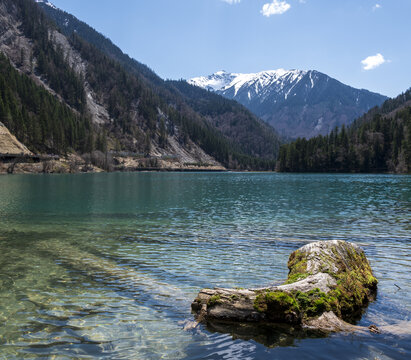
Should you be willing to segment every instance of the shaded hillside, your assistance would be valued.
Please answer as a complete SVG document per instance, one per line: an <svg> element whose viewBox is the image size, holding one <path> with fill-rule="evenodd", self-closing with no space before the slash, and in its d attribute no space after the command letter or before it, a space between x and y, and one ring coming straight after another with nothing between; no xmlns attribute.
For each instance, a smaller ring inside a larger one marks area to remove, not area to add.
<svg viewBox="0 0 411 360"><path fill-rule="evenodd" d="M277 169L283 172L384 172L407 173L411 172L411 90L410 90L394 99L387 100L380 108L375 108L365 115L357 120L349 127L336 128L327 136L318 136L309 140L301 139L281 147Z"/></svg>
<svg viewBox="0 0 411 360"><path fill-rule="evenodd" d="M235 101L226 99L221 96L189 84L185 81L168 81L167 83L177 89L186 98L188 103L194 110L202 115L213 125L227 137L242 145L242 149L250 154L267 158L277 157L280 142L278 136L271 127L253 115L244 107Z"/></svg>

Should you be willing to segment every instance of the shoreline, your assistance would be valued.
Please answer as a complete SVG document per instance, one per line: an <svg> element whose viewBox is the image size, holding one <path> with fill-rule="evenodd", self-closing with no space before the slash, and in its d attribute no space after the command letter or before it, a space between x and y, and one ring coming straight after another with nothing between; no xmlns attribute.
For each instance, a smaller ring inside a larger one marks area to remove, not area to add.
<svg viewBox="0 0 411 360"><path fill-rule="evenodd" d="M58 158L50 156L39 155L30 157L29 161L21 161L22 158L15 162L11 161L8 162L0 161L0 175L27 174L73 174L100 173L104 172L108 173L119 172L117 173L160 172L201 173L227 173L231 172L242 173L271 173L282 174L319 175L319 174L328 175L411 175L411 173L373 172L282 172L274 170L256 170L228 169L219 164L187 164L180 162L171 162L157 159L155 167L146 166L145 159L136 163L134 158L127 158L126 160L134 160L133 163L125 163L124 157L122 163L115 158L116 164L110 164L108 169L103 166L97 166L83 160L78 156L73 155L63 158Z"/></svg>
<svg viewBox="0 0 411 360"><path fill-rule="evenodd" d="M143 173L147 172L154 173L173 173L171 172L180 173L218 173L241 172L263 172L261 171L243 171L239 170L219 169L194 169L186 168L188 169L178 168L143 168L139 169L132 169L122 170L116 169L112 171L107 171L103 170L99 171L87 171L65 172L53 171L49 172L41 171L18 171L11 173L6 172L8 171L0 171L0 176L13 175L65 175L93 174L104 173Z"/></svg>
<svg viewBox="0 0 411 360"><path fill-rule="evenodd" d="M247 174L245 173L254 174L258 173L261 174L283 174L292 175L290 174L299 175L372 175L379 176L383 175L390 176L411 176L411 173L350 173L328 172L307 173L301 172L281 172L266 170L268 171L260 170L250 170L228 169L193 169L171 168L143 168L139 169L121 170L117 169L110 171L101 170L99 171L88 171L66 172L55 172L33 171L26 171L9 173L6 171L0 171L0 176L15 175L78 175L82 174L115 173L238 173Z"/></svg>
<svg viewBox="0 0 411 360"><path fill-rule="evenodd" d="M39 155L31 156L26 156L22 155L11 155L0 157L0 174L70 174L89 173L112 172L224 172L229 171L225 167L218 163L185 163L181 161L172 161L154 157L141 158L129 157L113 157L109 158L102 156L95 158L83 158L77 155L73 154L63 157Z"/></svg>

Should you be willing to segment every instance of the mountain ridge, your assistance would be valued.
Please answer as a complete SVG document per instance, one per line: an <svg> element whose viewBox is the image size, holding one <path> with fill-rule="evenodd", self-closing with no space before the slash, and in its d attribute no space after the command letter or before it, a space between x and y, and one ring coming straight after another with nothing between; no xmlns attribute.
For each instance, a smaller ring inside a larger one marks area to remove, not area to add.
<svg viewBox="0 0 411 360"><path fill-rule="evenodd" d="M187 81L191 84L212 91L227 98L236 100L271 125L283 135L289 138L305 137L309 138L319 134L326 135L333 127L349 124L371 108L382 103L388 97L362 89L356 89L340 82L316 70L290 70L279 69L250 73L229 73L225 71L219 71L211 75L192 78Z"/></svg>

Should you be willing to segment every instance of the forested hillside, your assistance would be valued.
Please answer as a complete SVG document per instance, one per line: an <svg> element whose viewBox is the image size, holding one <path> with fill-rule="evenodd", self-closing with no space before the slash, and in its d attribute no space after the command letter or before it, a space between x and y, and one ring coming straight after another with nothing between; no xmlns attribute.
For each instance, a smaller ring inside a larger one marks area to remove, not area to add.
<svg viewBox="0 0 411 360"><path fill-rule="evenodd" d="M280 143L280 138L273 128L267 125L238 103L226 99L212 94L202 89L196 89L196 97L201 99L201 106L192 97L193 87L184 82L165 81L158 77L151 69L126 55L108 39L88 25L65 12L43 4L39 4L47 15L56 22L64 34L74 40L75 47L84 55L84 49L91 45L92 49L85 50L95 54L96 50L116 63L121 64L121 68L128 76L133 75L156 95L150 95L149 103L143 101L140 106L153 109L153 98L161 99L164 104L172 107L171 114L167 113L169 119L173 118L189 132L189 136L193 137L216 156L219 160L226 164L233 161L231 165L260 162L252 157L264 158L268 160L266 166L270 167L277 156ZM124 94L123 90L117 89L116 99ZM120 79L116 78L116 84L122 85ZM124 95L120 103L125 103ZM103 66L98 62L99 69ZM179 116L174 113L176 109Z"/></svg>
<svg viewBox="0 0 411 360"><path fill-rule="evenodd" d="M411 90L410 90L394 99L387 100L380 108L375 108L357 120L349 127L336 128L327 136L318 136L309 140L301 139L281 147L277 170L284 172L383 172L406 173L411 172Z"/></svg>
<svg viewBox="0 0 411 360"><path fill-rule="evenodd" d="M47 3L39 2L38 4L49 18L53 20L57 25L62 33L68 37L70 37L76 34L83 39L94 46L109 57L119 62L126 69L142 76L151 81L160 85L165 82L147 66L137 61L126 54L109 39L87 24L81 21L71 14L57 8L48 5Z"/></svg>
<svg viewBox="0 0 411 360"><path fill-rule="evenodd" d="M202 115L213 125L226 136L232 139L237 143L242 144L242 148L246 153L265 158L276 158L278 154L279 144L279 137L270 126L253 115L242 105L233 100L228 100L221 96L196 86L191 85L182 79L181 81L168 81L167 84L177 89L186 99L188 103L194 110Z"/></svg>
<svg viewBox="0 0 411 360"><path fill-rule="evenodd" d="M18 73L3 54L0 54L0 121L22 142L34 152L63 154L68 151L89 152L95 149L90 130L91 126L89 117L77 114L42 87L37 85L26 75Z"/></svg>
<svg viewBox="0 0 411 360"><path fill-rule="evenodd" d="M158 157L164 156L179 159L183 162L194 162L203 163L213 159L228 168L239 169L273 169L280 141L273 129L262 125L261 121L241 106L221 98L221 102L230 105L214 108L213 117L203 111L172 83L163 81L147 67L130 58L108 40L83 23L85 31L81 34L73 31L69 39L62 34L53 20L49 18L33 0L4 0L0 5L0 48L10 61L2 56L2 118L5 125L33 151L62 154L73 151L79 154L95 150L123 152ZM217 126L217 118L219 122L229 123L229 132L226 126ZM54 9L58 15L62 12Z"/></svg>

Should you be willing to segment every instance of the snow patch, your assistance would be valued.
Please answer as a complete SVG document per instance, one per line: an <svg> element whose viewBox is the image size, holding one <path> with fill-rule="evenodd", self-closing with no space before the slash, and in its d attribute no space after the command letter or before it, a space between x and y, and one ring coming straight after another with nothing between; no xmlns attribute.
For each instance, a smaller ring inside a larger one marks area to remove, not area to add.
<svg viewBox="0 0 411 360"><path fill-rule="evenodd" d="M53 4L49 1L47 0L35 0L36 3L42 3L52 8L57 10L58 8Z"/></svg>
<svg viewBox="0 0 411 360"><path fill-rule="evenodd" d="M312 76L312 72L310 72L309 75L311 83L311 90L314 86L314 82Z"/></svg>
<svg viewBox="0 0 411 360"><path fill-rule="evenodd" d="M296 70L286 70L281 68L276 70L272 70L255 73L229 73L225 71L220 71L208 76L197 77L187 80L190 84L201 87L208 90L222 93L230 91L230 95L233 91L235 98L241 90L245 90L249 100L255 97L261 97L263 101L269 94L269 89L273 89L279 93L284 92L284 97L287 98L291 91L297 84L307 73L306 71Z"/></svg>
<svg viewBox="0 0 411 360"><path fill-rule="evenodd" d="M323 117L322 117L320 118L319 118L316 126L315 127L315 131L320 131L322 129L323 125Z"/></svg>

